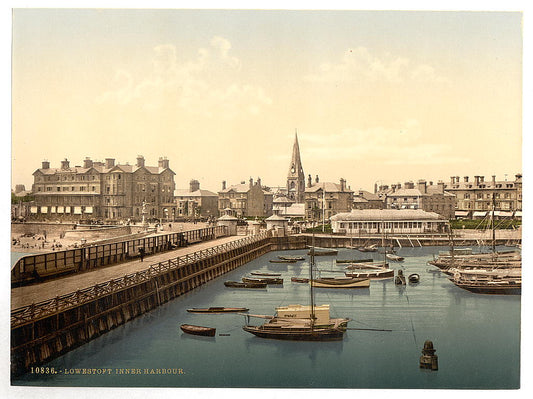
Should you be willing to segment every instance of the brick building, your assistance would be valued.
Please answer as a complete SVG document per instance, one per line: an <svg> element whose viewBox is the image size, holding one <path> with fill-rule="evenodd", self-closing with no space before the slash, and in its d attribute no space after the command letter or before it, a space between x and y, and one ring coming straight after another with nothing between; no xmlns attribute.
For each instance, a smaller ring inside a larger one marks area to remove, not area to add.
<svg viewBox="0 0 533 399"><path fill-rule="evenodd" d="M160 158L157 166L146 166L144 157L138 155L136 165L122 164L115 164L115 159L109 157L103 163L86 158L81 166L71 167L68 159L62 160L60 168L50 168L50 164L47 160L33 174L34 178L33 191L35 198L35 204L31 209L31 219L74 220L96 219L101 220L142 220L143 202L145 206L147 219L169 220L175 216L174 191L175 187L174 178L175 173L169 168L169 161L165 158Z"/></svg>
<svg viewBox="0 0 533 399"><path fill-rule="evenodd" d="M255 183L251 177L247 185L244 181L239 184L226 187L226 182L222 182L222 190L218 192L218 209L220 216L228 212L224 210L229 209L231 214L238 217L270 217L273 213L273 193L261 185L261 180L259 177Z"/></svg>
<svg viewBox="0 0 533 399"><path fill-rule="evenodd" d="M305 210L305 219L319 222L328 220L332 216L341 212L348 212L352 209L353 203L353 191L346 186L346 180L341 178L339 184L330 182L320 182L317 175L313 184L309 174L307 187L304 194Z"/></svg>
<svg viewBox="0 0 533 399"><path fill-rule="evenodd" d="M190 180L189 189L176 189L175 196L177 208L177 216L184 217L199 217L203 218L218 217L218 196L216 193L206 190L200 188L200 183L196 180Z"/></svg>

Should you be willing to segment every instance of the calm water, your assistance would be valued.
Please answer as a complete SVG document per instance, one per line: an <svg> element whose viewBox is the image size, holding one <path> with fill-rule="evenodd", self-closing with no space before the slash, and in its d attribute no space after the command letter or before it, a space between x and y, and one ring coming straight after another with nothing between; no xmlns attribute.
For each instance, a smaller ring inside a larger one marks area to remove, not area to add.
<svg viewBox="0 0 533 399"><path fill-rule="evenodd" d="M308 277L308 261L291 264L272 264L267 261L281 254L302 254L306 251L272 252L173 301L49 363L59 374L46 376L29 373L14 381L14 385L63 386L195 387L394 388L431 388L510 389L519 387L520 339L520 297L478 295L457 288L432 266L425 264L442 247L401 248L398 253L406 258L403 263L391 264L394 269L404 269L404 274L419 273L422 281L417 285L396 287L392 279L372 282L370 289L316 289L316 304L331 304L332 316L351 317L350 328L394 330L390 331L348 330L341 342L289 342L261 339L243 331L244 317L235 314L205 315L187 313L186 308L217 306L247 306L252 314L272 314L276 306L300 303L308 304L308 285L289 282L291 276ZM243 290L226 288L223 284L225 280L237 280L255 270L281 272L286 281L282 287L270 287L265 290ZM418 365L422 347L427 338L433 341L439 361L439 371L421 370ZM183 334L178 327L183 323L217 327L217 337L197 337ZM343 266L334 264L334 257L316 257L317 265L320 270L342 270ZM365 258L370 256L353 250L340 249L338 259ZM83 369L111 369L111 374L82 375ZM144 374L144 369L166 369L177 374ZM140 369L141 375L119 374L124 369ZM334 274L323 272L323 276Z"/></svg>

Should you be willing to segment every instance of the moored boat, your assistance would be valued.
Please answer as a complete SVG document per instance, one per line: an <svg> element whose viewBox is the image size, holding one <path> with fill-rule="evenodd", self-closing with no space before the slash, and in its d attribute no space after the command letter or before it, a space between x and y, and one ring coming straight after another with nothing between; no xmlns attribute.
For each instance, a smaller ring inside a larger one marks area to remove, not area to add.
<svg viewBox="0 0 533 399"><path fill-rule="evenodd" d="M257 272L252 272L249 274L256 276L273 277L277 277L281 276L281 273L275 273L263 272L255 271Z"/></svg>
<svg viewBox="0 0 533 399"><path fill-rule="evenodd" d="M186 324L182 324L180 327L182 331L188 334L204 336L215 336L216 332L216 328L200 326Z"/></svg>
<svg viewBox="0 0 533 399"><path fill-rule="evenodd" d="M359 247L355 248L359 251L362 252L375 252L377 251L377 247L374 243L374 245Z"/></svg>
<svg viewBox="0 0 533 399"><path fill-rule="evenodd" d="M226 287L235 288L245 288L262 289L267 287L267 284L264 282L249 282L247 283L243 282L231 281L227 281L223 283Z"/></svg>
<svg viewBox="0 0 533 399"><path fill-rule="evenodd" d="M309 282L309 278L293 277L291 277L291 282L303 283L307 283Z"/></svg>
<svg viewBox="0 0 533 399"><path fill-rule="evenodd" d="M370 285L370 279L366 278L339 277L332 277L330 278L323 278L313 279L311 283L312 287L323 288L368 288Z"/></svg>
<svg viewBox="0 0 533 399"><path fill-rule="evenodd" d="M416 273L413 273L408 276L408 281L412 284L419 283L420 279L420 275Z"/></svg>
<svg viewBox="0 0 533 399"><path fill-rule="evenodd" d="M301 256L279 256L277 257L281 260L291 260L298 261L305 260L305 257Z"/></svg>
<svg viewBox="0 0 533 399"><path fill-rule="evenodd" d="M271 263L295 263L298 261L294 259L272 259L268 261Z"/></svg>
<svg viewBox="0 0 533 399"><path fill-rule="evenodd" d="M394 261L398 261L399 262L404 260L404 258L395 254L387 253L386 255L387 259Z"/></svg>
<svg viewBox="0 0 533 399"><path fill-rule="evenodd" d="M323 248L311 247L309 251L308 250L308 255L321 256L325 256L336 255L338 254L338 250L333 249Z"/></svg>
<svg viewBox="0 0 533 399"><path fill-rule="evenodd" d="M369 263L375 261L371 258L367 259L350 259L352 260L344 259L346 260L340 259L336 259L336 263Z"/></svg>
<svg viewBox="0 0 533 399"><path fill-rule="evenodd" d="M194 313L224 313L245 312L249 310L250 309L243 307L211 307L207 308L195 308L187 309L187 312Z"/></svg>
<svg viewBox="0 0 533 399"><path fill-rule="evenodd" d="M245 283L255 283L276 284L283 284L283 280L282 278L274 277L261 277L263 278L256 277L258 278L252 277L242 277L242 281Z"/></svg>
<svg viewBox="0 0 533 399"><path fill-rule="evenodd" d="M384 269L360 270L356 270L345 272L345 276L347 277L361 279L381 279L390 278L394 277L394 270L386 268Z"/></svg>

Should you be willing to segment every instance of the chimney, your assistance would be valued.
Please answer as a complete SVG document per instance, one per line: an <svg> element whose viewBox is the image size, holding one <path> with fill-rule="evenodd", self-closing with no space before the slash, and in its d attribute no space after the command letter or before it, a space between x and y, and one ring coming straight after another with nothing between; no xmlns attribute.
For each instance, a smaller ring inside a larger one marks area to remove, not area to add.
<svg viewBox="0 0 533 399"><path fill-rule="evenodd" d="M439 180L437 184L439 188L438 192L440 193L444 193L444 187L445 185L443 181L441 180Z"/></svg>
<svg viewBox="0 0 533 399"><path fill-rule="evenodd" d="M42 169L49 169L50 167L50 162L45 160L46 161L42 161Z"/></svg>
<svg viewBox="0 0 533 399"><path fill-rule="evenodd" d="M391 187L393 193L397 192L396 191L396 187L397 188L396 184L392 184Z"/></svg>
<svg viewBox="0 0 533 399"><path fill-rule="evenodd" d="M88 157L86 157L84 161L84 168L91 168L93 165L93 161Z"/></svg>
<svg viewBox="0 0 533 399"><path fill-rule="evenodd" d="M169 167L169 160L165 157L160 157L158 163L159 168L168 169Z"/></svg>
<svg viewBox="0 0 533 399"><path fill-rule="evenodd" d="M194 192L200 189L200 184L198 180L193 179L193 180L190 181L190 192ZM223 184L223 189L225 188Z"/></svg>
<svg viewBox="0 0 533 399"><path fill-rule="evenodd" d="M311 187L312 185L312 178L310 174L308 176L308 187Z"/></svg>
<svg viewBox="0 0 533 399"><path fill-rule="evenodd" d="M249 183L249 187L252 188L253 186L253 180L250 176Z"/></svg>
<svg viewBox="0 0 533 399"><path fill-rule="evenodd" d="M113 168L115 165L115 159L111 158L106 158L105 161L105 167L109 169L109 168Z"/></svg>
<svg viewBox="0 0 533 399"><path fill-rule="evenodd" d="M345 181L346 183L345 179L341 178L340 179L340 184L341 192L344 192L345 190Z"/></svg>
<svg viewBox="0 0 533 399"><path fill-rule="evenodd" d="M257 179L257 184L260 188L261 186L261 179L259 176Z"/></svg>
<svg viewBox="0 0 533 399"><path fill-rule="evenodd" d="M145 160L143 156L142 155L138 155L137 157L137 161L136 166L139 167L144 167L145 165Z"/></svg>
<svg viewBox="0 0 533 399"><path fill-rule="evenodd" d="M484 176L480 176L480 183L484 183Z"/></svg>
<svg viewBox="0 0 533 399"><path fill-rule="evenodd" d="M65 158L62 162L61 160L61 169L69 169L69 163L68 159Z"/></svg>
<svg viewBox="0 0 533 399"><path fill-rule="evenodd" d="M418 183L418 189L421 193L426 194L427 192L427 185L425 180L419 180Z"/></svg>
<svg viewBox="0 0 533 399"><path fill-rule="evenodd" d="M469 177L468 176L464 176L464 181L465 183L469 182Z"/></svg>
<svg viewBox="0 0 533 399"><path fill-rule="evenodd" d="M224 181L226 180L222 181L222 190L225 190L226 188L226 181Z"/></svg>
<svg viewBox="0 0 533 399"><path fill-rule="evenodd" d="M496 181L496 175L492 175L492 183L495 187Z"/></svg>
<svg viewBox="0 0 533 399"><path fill-rule="evenodd" d="M317 175L316 174L315 183L319 183L319 176Z"/></svg>
<svg viewBox="0 0 533 399"><path fill-rule="evenodd" d="M480 176L474 176L475 182L476 187L478 185L479 185L480 180Z"/></svg>
<svg viewBox="0 0 533 399"><path fill-rule="evenodd" d="M452 186L454 183L455 185L455 176L453 176L450 178Z"/></svg>
<svg viewBox="0 0 533 399"><path fill-rule="evenodd" d="M401 189L402 186L401 183L397 183L397 188L400 189Z"/></svg>
<svg viewBox="0 0 533 399"><path fill-rule="evenodd" d="M378 186L376 182L374 185L374 193L375 195L378 191Z"/></svg>
<svg viewBox="0 0 533 399"><path fill-rule="evenodd" d="M460 182L460 177L458 176L456 176L455 179L456 184L459 184Z"/></svg>

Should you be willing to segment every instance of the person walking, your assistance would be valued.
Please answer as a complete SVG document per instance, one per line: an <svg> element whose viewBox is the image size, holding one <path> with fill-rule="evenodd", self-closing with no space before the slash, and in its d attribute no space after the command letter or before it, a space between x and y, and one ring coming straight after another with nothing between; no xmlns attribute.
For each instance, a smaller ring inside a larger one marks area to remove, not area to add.
<svg viewBox="0 0 533 399"><path fill-rule="evenodd" d="M143 262L144 257L145 253L145 251L144 247L141 247L139 250L140 257L140 261Z"/></svg>

